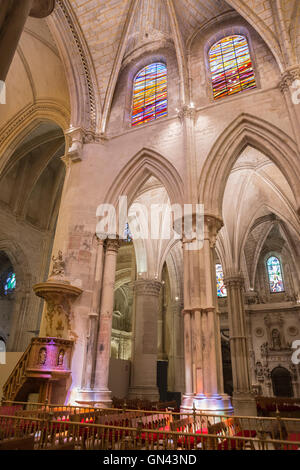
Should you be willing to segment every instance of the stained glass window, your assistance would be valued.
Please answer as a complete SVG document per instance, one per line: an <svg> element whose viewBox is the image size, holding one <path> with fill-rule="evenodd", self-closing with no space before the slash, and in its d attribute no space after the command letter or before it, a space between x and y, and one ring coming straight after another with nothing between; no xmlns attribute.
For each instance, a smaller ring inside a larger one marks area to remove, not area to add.
<svg viewBox="0 0 300 470"><path fill-rule="evenodd" d="M125 227L124 234L124 241L129 243L132 242L133 239L132 236L129 226L129 225L127 222Z"/></svg>
<svg viewBox="0 0 300 470"><path fill-rule="evenodd" d="M284 291L284 286L283 282L282 271L280 262L278 258L274 256L272 256L268 258L267 263L267 269L269 281L269 284L271 293L282 292Z"/></svg>
<svg viewBox="0 0 300 470"><path fill-rule="evenodd" d="M15 289L16 285L16 277L15 273L10 273L7 277L4 286L4 294L6 295L10 293Z"/></svg>
<svg viewBox="0 0 300 470"><path fill-rule="evenodd" d="M222 266L221 264L216 264L216 271L217 289L217 293L218 297L225 297L227 296L227 292L226 288L224 284L224 278Z"/></svg>
<svg viewBox="0 0 300 470"><path fill-rule="evenodd" d="M244 36L238 35L232 35L224 38L212 46L209 52L209 61L212 75L213 95L215 100L249 89L256 88L256 82L248 45L247 40Z"/></svg>
<svg viewBox="0 0 300 470"><path fill-rule="evenodd" d="M132 125L135 126L151 121L155 120L163 116L167 115L167 69L165 64L161 63L153 63L143 68L136 76L134 80L133 89Z"/></svg>

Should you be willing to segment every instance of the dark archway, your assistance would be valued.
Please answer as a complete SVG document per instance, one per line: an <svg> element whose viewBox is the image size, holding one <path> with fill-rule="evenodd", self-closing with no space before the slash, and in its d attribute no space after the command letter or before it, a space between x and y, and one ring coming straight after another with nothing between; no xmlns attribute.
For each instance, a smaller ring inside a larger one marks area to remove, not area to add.
<svg viewBox="0 0 300 470"><path fill-rule="evenodd" d="M221 342L222 359L223 367L223 374L224 388L224 392L229 395L232 396L233 390L233 386L232 367L231 358L230 345L229 341L225 341L222 337Z"/></svg>
<svg viewBox="0 0 300 470"><path fill-rule="evenodd" d="M10 259L5 252L0 250L0 342L2 338L5 344L6 343L10 334L10 330L12 321L12 317L14 309L15 295L16 280L16 276L14 268Z"/></svg>
<svg viewBox="0 0 300 470"><path fill-rule="evenodd" d="M279 366L273 369L271 375L273 390L274 395L277 397L292 397L294 396L292 384L292 378L290 372L285 368Z"/></svg>

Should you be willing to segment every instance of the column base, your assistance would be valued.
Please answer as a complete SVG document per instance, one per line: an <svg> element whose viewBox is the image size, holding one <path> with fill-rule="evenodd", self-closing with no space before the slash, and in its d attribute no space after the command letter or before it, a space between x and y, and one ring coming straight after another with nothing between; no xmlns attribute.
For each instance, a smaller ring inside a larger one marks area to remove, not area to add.
<svg viewBox="0 0 300 470"><path fill-rule="evenodd" d="M159 401L159 392L157 387L143 386L138 386L134 387L130 387L128 395L128 399L142 399L152 401Z"/></svg>
<svg viewBox="0 0 300 470"><path fill-rule="evenodd" d="M256 401L254 395L249 392L250 393L233 392L232 402L234 409L234 415L239 416L257 416L257 410Z"/></svg>
<svg viewBox="0 0 300 470"><path fill-rule="evenodd" d="M219 395L219 394L208 395L200 394L184 394L182 400L181 411L185 411L190 412L194 410L198 410L204 413L211 414L229 415L233 414L233 409L229 395L223 394Z"/></svg>
<svg viewBox="0 0 300 470"><path fill-rule="evenodd" d="M112 407L112 401L111 396L112 392L107 389L97 390L88 389L86 390L79 390L76 396L76 404L102 408L108 408Z"/></svg>

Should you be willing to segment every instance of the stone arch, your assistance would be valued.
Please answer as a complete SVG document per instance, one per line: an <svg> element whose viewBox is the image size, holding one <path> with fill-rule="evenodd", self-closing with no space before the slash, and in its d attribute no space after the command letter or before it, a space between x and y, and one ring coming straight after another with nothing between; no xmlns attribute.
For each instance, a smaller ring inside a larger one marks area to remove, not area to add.
<svg viewBox="0 0 300 470"><path fill-rule="evenodd" d="M170 198L171 204L182 204L183 200L183 183L181 178L175 167L166 159L154 150L143 148L125 165L111 186L110 190L106 195L105 202L112 204L117 208L118 206L118 199L120 195L126 195L128 198L128 207L129 207L138 191L150 176L155 176L164 186Z"/></svg>
<svg viewBox="0 0 300 470"><path fill-rule="evenodd" d="M292 376L289 370L279 365L279 366L274 368L271 373L271 377L273 389L274 396L283 397L294 397L292 382Z"/></svg>
<svg viewBox="0 0 300 470"><path fill-rule="evenodd" d="M297 205L296 209L298 214L300 214L300 189L299 184L300 172L298 162L299 158L298 156L296 143L284 132L272 124L259 118L242 112L225 130L219 137L213 146L206 160L201 173L199 183L199 197L200 203L204 204L206 213L222 218L222 206L225 187L231 170L235 162L243 150L249 145L263 153L276 165L285 177L289 184L294 195Z"/></svg>
<svg viewBox="0 0 300 470"><path fill-rule="evenodd" d="M0 130L0 153L1 157L0 168L0 174L1 174L7 163L10 157L19 146L28 134L34 130L42 122L47 121L51 121L58 125L64 132L69 126L70 117L68 111L63 107L54 102L52 103L47 101L47 103L40 102L29 106L21 111Z"/></svg>
<svg viewBox="0 0 300 470"><path fill-rule="evenodd" d="M17 283L15 292L16 296L12 315L11 332L13 333L10 337L7 343L8 345L7 349L12 350L17 350L20 337L22 334L29 303L29 299L30 287L33 281L27 258L19 245L14 240L4 239L0 239L0 251L4 252L10 260L16 274Z"/></svg>

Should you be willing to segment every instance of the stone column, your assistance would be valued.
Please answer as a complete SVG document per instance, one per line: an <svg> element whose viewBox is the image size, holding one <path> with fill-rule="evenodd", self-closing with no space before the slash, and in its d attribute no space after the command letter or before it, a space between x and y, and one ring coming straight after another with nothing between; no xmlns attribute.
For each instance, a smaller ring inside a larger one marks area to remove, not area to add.
<svg viewBox="0 0 300 470"><path fill-rule="evenodd" d="M135 317L133 357L132 362L131 385L129 392L129 398L141 398L155 401L159 399L159 395L157 385L157 324L159 308L159 296L161 287L161 283L155 280L139 280L134 282L135 306Z"/></svg>
<svg viewBox="0 0 300 470"><path fill-rule="evenodd" d="M111 392L108 388L109 368L110 360L111 340L112 320L114 300L114 291L116 267L117 256L119 245L119 241L115 239L107 239L105 243L104 270L103 275L99 331L97 346L97 355L94 386L94 400L102 406L110 406L112 402L111 397Z"/></svg>
<svg viewBox="0 0 300 470"><path fill-rule="evenodd" d="M0 3L0 80L5 81L7 74L15 53L21 35L24 28L24 26L29 15L34 17L41 18L48 16L53 11L55 4L55 0L2 0Z"/></svg>
<svg viewBox="0 0 300 470"><path fill-rule="evenodd" d="M104 240L96 236L96 253L95 268L93 289L92 306L91 311L89 314L88 336L85 366L83 372L82 389L80 394L84 401L89 401L93 399L93 389L95 377L95 371L97 356L97 345L100 308L101 295L103 272L103 256L104 248L103 250Z"/></svg>
<svg viewBox="0 0 300 470"><path fill-rule="evenodd" d="M161 301L160 306L158 312L158 346L158 358L157 356L158 361L167 361L168 359L165 349L165 330L166 314L166 310L167 304L166 306L165 291L164 286L162 286L161 295Z"/></svg>
<svg viewBox="0 0 300 470"><path fill-rule="evenodd" d="M223 222L211 216L205 216L204 225L204 237L202 249L194 250L186 250L184 245L184 256L185 264L184 268L185 297L184 320L186 380L186 392L183 397L182 408L189 409L193 406L204 411L225 412L233 412L229 397L223 393L223 378L219 318L217 306L216 280L214 258L215 243L217 234Z"/></svg>
<svg viewBox="0 0 300 470"><path fill-rule="evenodd" d="M234 411L236 415L256 416L257 412L254 396L251 390L251 382L249 362L250 361L248 348L243 294L244 284L244 278L240 273L232 274L225 277L224 282L227 290L228 302L228 309L230 333L230 344L232 365L233 383L233 401Z"/></svg>

